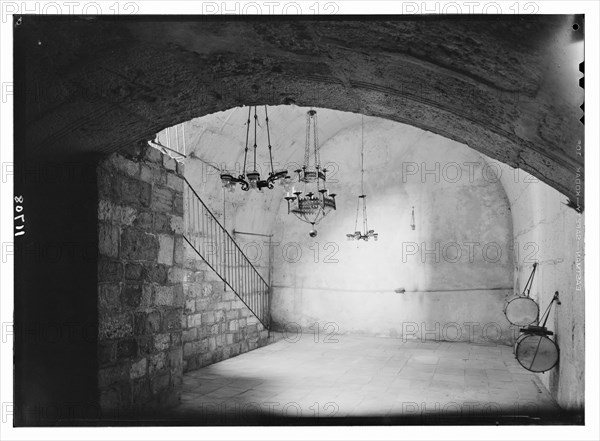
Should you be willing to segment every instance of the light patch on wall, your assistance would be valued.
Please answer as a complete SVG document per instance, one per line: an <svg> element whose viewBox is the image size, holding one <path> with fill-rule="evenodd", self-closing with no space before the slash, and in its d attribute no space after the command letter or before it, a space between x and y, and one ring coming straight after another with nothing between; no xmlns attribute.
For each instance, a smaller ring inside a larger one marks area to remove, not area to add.
<svg viewBox="0 0 600 441"><path fill-rule="evenodd" d="M437 322L495 322L502 331L498 341L513 341L509 326L502 314L503 298L512 292L511 220L507 200L500 182L484 173L486 162L477 152L459 143L407 125L370 117L365 117L365 192L367 196L369 225L379 233L379 242L346 242L346 234L353 229L356 217L356 197L360 191L360 115L319 108L319 142L323 150L323 158L333 163L335 174L329 188L337 193L338 207L317 226L319 233L316 239L309 239L307 226L288 214L282 190L278 188L261 193L237 191L226 195L227 229L273 234L273 318L279 322L294 322L309 326L311 321L335 321L343 332L402 335L403 322L416 321L432 326ZM269 107L274 160L293 165L303 162L306 108L292 106ZM201 180L197 162L185 167L188 179L215 212L223 211L222 195L217 175ZM221 163L236 162L239 151L230 148L230 132L221 136L212 136L195 148L207 160ZM256 265L261 269L267 266L266 245L261 244L264 251ZM416 213L416 230L410 228L412 205ZM244 109L233 109L229 120L242 115ZM201 119L204 130L211 125L210 115ZM400 286L407 291L402 296L395 292Z"/></svg>

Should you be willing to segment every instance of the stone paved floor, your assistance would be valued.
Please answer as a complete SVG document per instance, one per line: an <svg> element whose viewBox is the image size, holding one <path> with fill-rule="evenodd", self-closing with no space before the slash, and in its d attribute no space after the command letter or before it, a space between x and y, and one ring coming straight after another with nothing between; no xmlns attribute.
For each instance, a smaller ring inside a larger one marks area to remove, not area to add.
<svg viewBox="0 0 600 441"><path fill-rule="evenodd" d="M182 402L174 411L180 415L205 415L213 411L240 416L252 411L271 412L274 416L333 417L397 417L423 415L436 415L470 417L488 416L495 413L517 416L560 411L537 377L519 366L509 346L487 346L464 343L402 341L398 339L361 337L340 335L337 343L316 342L309 334L295 343L284 340L184 375Z"/></svg>

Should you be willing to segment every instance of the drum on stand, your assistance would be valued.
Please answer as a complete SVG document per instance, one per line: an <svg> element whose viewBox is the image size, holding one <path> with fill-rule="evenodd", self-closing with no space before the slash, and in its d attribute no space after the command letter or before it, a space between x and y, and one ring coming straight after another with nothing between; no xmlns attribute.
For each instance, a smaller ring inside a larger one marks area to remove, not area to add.
<svg viewBox="0 0 600 441"><path fill-rule="evenodd" d="M504 309L504 313L507 319L511 324L519 326L526 326L537 322L539 317L539 305L532 299L530 297L517 295L506 303Z"/></svg>
<svg viewBox="0 0 600 441"><path fill-rule="evenodd" d="M524 287L522 295L515 293L512 299L507 301L504 307L504 313L507 319L511 324L519 326L527 326L533 323L538 323L539 313L539 306L534 300L530 298L530 293L534 277L538 263L536 262L532 266L532 271Z"/></svg>
<svg viewBox="0 0 600 441"><path fill-rule="evenodd" d="M559 293L557 290L545 311L542 315L540 325L530 325L520 329L521 334L517 340L514 347L514 354L521 366L532 372L545 372L555 367L559 360L559 348L556 342L548 337L554 333L546 328L546 324L550 315L550 310L555 301L560 306Z"/></svg>
<svg viewBox="0 0 600 441"><path fill-rule="evenodd" d="M552 333L548 331L544 331L532 332L525 331L516 341L514 349L515 356L520 364L526 369L532 372L544 372L553 368L559 362L559 349L557 344L546 335Z"/></svg>

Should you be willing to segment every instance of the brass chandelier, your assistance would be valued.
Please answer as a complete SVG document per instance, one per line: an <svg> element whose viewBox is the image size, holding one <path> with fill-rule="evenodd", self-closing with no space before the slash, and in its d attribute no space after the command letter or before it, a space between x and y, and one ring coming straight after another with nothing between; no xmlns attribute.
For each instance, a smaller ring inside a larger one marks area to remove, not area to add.
<svg viewBox="0 0 600 441"><path fill-rule="evenodd" d="M247 191L251 188L261 192L263 188L273 189L276 181L287 177L287 170L274 171L273 165L272 148L270 138L269 121L266 104L264 107L270 165L270 171L266 179L261 179L260 173L257 169L257 127L258 123L257 106L254 106L254 138L253 151L254 167L252 171L246 172L247 159L249 147L249 137L250 131L252 106L249 105L246 132L246 138L244 156L244 165L240 175L236 177L232 174L227 172L221 173L220 177L224 188L234 192L236 184L240 184L241 190Z"/></svg>
<svg viewBox="0 0 600 441"><path fill-rule="evenodd" d="M364 117L362 117L361 122L361 193L358 197L356 218L355 225L355 232L347 234L347 240L351 241L354 240L362 240L367 241L372 237L376 242L378 239L378 234L373 230L368 229L367 215L366 196L364 192ZM358 230L358 223L361 200L362 202L362 213L363 227L362 231Z"/></svg>
<svg viewBox="0 0 600 441"><path fill-rule="evenodd" d="M307 112L306 123L306 137L304 163L302 167L294 171L298 174L298 181L293 183L290 176L284 177L284 185L286 192L285 199L288 205L288 214L293 213L300 220L311 224L313 228L309 232L310 237L315 237L317 233L315 226L330 212L336 209L335 193L330 193L326 187L326 176L327 170L321 166L318 141L317 112L312 109ZM311 140L314 159L311 165Z"/></svg>

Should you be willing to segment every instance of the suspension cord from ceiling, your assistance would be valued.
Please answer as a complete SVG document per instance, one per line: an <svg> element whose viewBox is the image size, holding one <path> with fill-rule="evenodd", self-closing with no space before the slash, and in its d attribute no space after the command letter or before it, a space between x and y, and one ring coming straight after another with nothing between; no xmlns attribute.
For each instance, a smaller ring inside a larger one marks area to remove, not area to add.
<svg viewBox="0 0 600 441"><path fill-rule="evenodd" d="M244 165L241 173L243 177L246 173L247 157L248 150L249 134L250 124L251 106L249 106L248 111L247 126L246 137L245 148L244 161Z"/></svg>

